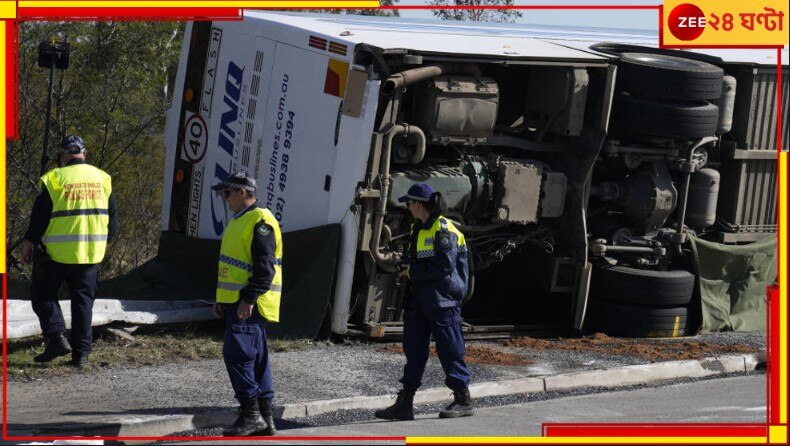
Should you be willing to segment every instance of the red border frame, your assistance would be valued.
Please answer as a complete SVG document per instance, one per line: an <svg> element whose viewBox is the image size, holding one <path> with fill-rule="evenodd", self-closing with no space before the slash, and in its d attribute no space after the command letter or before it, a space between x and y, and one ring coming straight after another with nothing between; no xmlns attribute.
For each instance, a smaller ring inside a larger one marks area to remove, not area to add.
<svg viewBox="0 0 790 446"><path fill-rule="evenodd" d="M396 6L381 6L375 9L388 10L436 10L440 9L445 10L651 10L660 8L660 5L524 5L502 6L451 6L435 7L427 5L404 5Z"/></svg>
<svg viewBox="0 0 790 446"><path fill-rule="evenodd" d="M718 436L741 437L768 437L769 425L779 425L779 373L771 373L780 360L779 350L774 348L780 340L778 332L774 333L770 328L779 326L781 316L778 311L770 311L780 297L779 289L775 287L768 291L767 382L767 424L677 424L611 423L543 423L543 436L584 437L588 436L637 437L695 437ZM241 8L82 8L67 7L63 8L18 8L18 19L6 21L11 24L6 31L6 54L14 54L13 59L9 58L6 76L15 80L13 89L10 82L6 85L7 138L12 140L18 138L18 92L16 86L18 67L18 35L16 22L20 20L54 20L65 16L78 15L69 20L121 19L126 20L149 20L153 19L170 20L241 20ZM454 10L475 9L556 10L658 10L659 48L684 48L719 49L741 48L758 49L777 49L777 80L780 87L782 79L781 52L783 47L731 45L715 46L663 46L663 5L532 5L491 7L457 6L441 8ZM2 440L43 441L60 439L125 440L182 440L197 441L228 440L228 437L105 437L7 436L7 344L6 339L7 321L7 277L2 273L3 307L2 373L3 377L2 420ZM234 438L232 440L295 440L353 440L364 441L387 440L405 440L406 437L339 437L256 437ZM777 129L778 153L782 148L782 88L777 88ZM381 6L385 10L422 10L439 9L428 5ZM778 212L787 211L779 200ZM779 242L784 241L779 227Z"/></svg>
<svg viewBox="0 0 790 446"><path fill-rule="evenodd" d="M750 424L702 423L698 424L678 423L580 423L576 424L556 423L543 423L543 432L545 437L590 437L594 436L615 437L747 437L767 437L768 425Z"/></svg>
<svg viewBox="0 0 790 446"><path fill-rule="evenodd" d="M767 326L769 342L767 347L767 361L766 376L768 384L766 404L768 424L775 425L780 424L780 398L778 398L780 386L780 374L776 368L780 360L780 350L774 347L778 344L779 338L778 328L780 324L780 311L775 311L771 312L771 308L774 304L778 309L779 305L779 292L778 287L770 287L768 293L768 326ZM777 329L775 333L770 331L772 327Z"/></svg>
<svg viewBox="0 0 790 446"><path fill-rule="evenodd" d="M2 439L4 440L8 438L7 431L7 358L7 304L7 274L0 274L2 277L2 301L3 307L2 312L3 316L2 333L2 393Z"/></svg>
<svg viewBox="0 0 790 446"><path fill-rule="evenodd" d="M6 138L13 140L18 139L18 107L16 106L19 102L18 90L17 86L19 61L18 58L18 36L16 23L9 21L9 25L13 23L13 26L6 26L6 55L14 55L7 61L6 72L7 79L13 79L15 82L6 82Z"/></svg>
<svg viewBox="0 0 790 446"><path fill-rule="evenodd" d="M77 7L37 8L23 7L17 10L17 20L54 20L66 17L74 21L87 21L94 20L98 17L105 19L110 18L128 20L223 20L242 19L241 14L242 8L222 7L198 7L189 9L176 7L148 8L102 7L81 8Z"/></svg>
<svg viewBox="0 0 790 446"><path fill-rule="evenodd" d="M782 125L783 124L782 117L782 101L783 93L782 88L777 88L777 101L776 99L777 107L777 152L782 152L783 148L782 133L783 132ZM777 85L782 85L782 52L783 48L777 48Z"/></svg>

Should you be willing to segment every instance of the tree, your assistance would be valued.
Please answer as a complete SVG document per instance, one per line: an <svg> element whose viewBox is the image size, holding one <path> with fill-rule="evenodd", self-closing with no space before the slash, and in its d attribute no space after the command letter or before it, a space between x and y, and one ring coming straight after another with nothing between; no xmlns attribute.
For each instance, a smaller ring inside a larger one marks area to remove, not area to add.
<svg viewBox="0 0 790 446"><path fill-rule="evenodd" d="M444 20L475 21L513 22L517 19L522 17L522 13L518 10L498 9L486 9L484 8L507 6L513 6L515 0L429 0L429 5L438 7L457 6L464 6L475 7L475 9L440 9L432 10L434 16Z"/></svg>
<svg viewBox="0 0 790 446"><path fill-rule="evenodd" d="M400 15L398 10L365 9L347 9L343 10L335 10L339 13L355 15L372 16L395 17L399 17ZM392 6L400 0L380 0L380 6Z"/></svg>
<svg viewBox="0 0 790 446"><path fill-rule="evenodd" d="M303 9L305 8L297 9L288 8L283 11L298 12L304 12L323 13L343 15L381 16L384 17L399 17L400 15L398 10L384 10L372 8L364 9ZM392 6L400 0L380 0L380 6Z"/></svg>
<svg viewBox="0 0 790 446"><path fill-rule="evenodd" d="M46 168L54 168L56 149L63 137L70 134L79 134L88 145L88 161L112 175L114 193L118 204L120 233L109 249L101 270L104 277L123 273L151 258L156 252L161 225L163 169L165 148L162 138L165 112L170 102L166 94L168 80L177 67L184 27L184 23L172 22L19 22L19 140L7 143L8 174L8 251L20 241L27 227L32 204L36 196L45 117L49 70L37 67L37 48L40 41L55 36L57 40L68 39L72 47L69 69L56 71L49 139L51 162ZM27 267L11 269L11 274L27 274ZM8 266L20 266L9 257Z"/></svg>

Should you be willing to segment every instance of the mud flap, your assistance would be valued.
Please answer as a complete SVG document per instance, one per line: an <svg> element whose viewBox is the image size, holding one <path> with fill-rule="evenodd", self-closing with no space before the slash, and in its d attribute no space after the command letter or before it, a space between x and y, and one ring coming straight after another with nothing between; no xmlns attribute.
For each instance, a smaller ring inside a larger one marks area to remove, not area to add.
<svg viewBox="0 0 790 446"><path fill-rule="evenodd" d="M220 240L200 239L164 230L160 237L157 254L154 258L123 275L99 283L97 298L129 300L204 300L212 303L215 298L217 279L217 261L220 249Z"/></svg>
<svg viewBox="0 0 790 446"><path fill-rule="evenodd" d="M334 293L340 233L340 224L333 224L324 226L283 234L283 254L284 290L281 303L280 323L266 325L267 336L273 338L303 338L312 339L317 336L332 297Z"/></svg>

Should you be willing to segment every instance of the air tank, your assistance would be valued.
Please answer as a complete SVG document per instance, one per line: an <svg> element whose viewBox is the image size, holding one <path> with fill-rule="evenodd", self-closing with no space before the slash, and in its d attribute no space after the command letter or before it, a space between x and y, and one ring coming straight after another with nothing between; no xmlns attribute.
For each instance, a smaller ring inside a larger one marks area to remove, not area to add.
<svg viewBox="0 0 790 446"><path fill-rule="evenodd" d="M723 79L722 94L721 98L716 102L719 109L719 120L716 134L719 135L724 134L730 131L732 127L736 88L736 79L732 76L724 76Z"/></svg>
<svg viewBox="0 0 790 446"><path fill-rule="evenodd" d="M687 208L685 223L691 228L695 230L700 230L713 225L716 218L716 211L720 180L720 175L718 171L708 168L703 168L692 174L688 197Z"/></svg>

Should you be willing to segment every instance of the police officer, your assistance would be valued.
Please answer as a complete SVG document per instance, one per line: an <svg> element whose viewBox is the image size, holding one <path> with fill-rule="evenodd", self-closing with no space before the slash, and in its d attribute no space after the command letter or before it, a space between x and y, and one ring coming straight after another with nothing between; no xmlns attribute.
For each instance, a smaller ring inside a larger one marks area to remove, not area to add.
<svg viewBox="0 0 790 446"><path fill-rule="evenodd" d="M395 420L413 420L413 397L419 387L428 358L431 335L435 341L437 353L446 376L445 383L454 392L454 401L438 415L442 418L450 418L473 415L473 409L469 392L470 372L464 361L465 346L461 328L460 304L468 289L468 264L466 243L463 234L448 220L442 215L445 209L443 197L428 184L419 183L412 186L398 201L406 204L415 220L404 256L401 274L409 280L412 285L405 304L403 335L403 349L407 360L401 382L403 386L394 405L374 413L377 418Z"/></svg>
<svg viewBox="0 0 790 446"><path fill-rule="evenodd" d="M61 144L60 167L48 172L39 179L40 192L33 206L29 225L23 241L22 260L30 263L33 259L34 247L43 245L43 251L35 256L31 293L32 307L38 317L46 342L45 350L33 359L37 362L47 362L64 355L72 354L71 364L80 370L86 365L92 345L92 310L97 284L100 263L104 257L107 243L111 241L117 229L116 206L112 193L111 178L107 173L86 163L87 148L80 136L69 136ZM58 290L65 280L70 291L72 322L71 343L65 337L65 322L58 300Z"/></svg>
<svg viewBox="0 0 790 446"><path fill-rule="evenodd" d="M226 436L272 435L276 433L272 412L272 402L274 395L268 349L264 326L265 322L278 322L282 285L282 239L278 222L268 209L258 207L256 200L256 181L243 170L230 176L212 189L222 192L229 208L234 214L223 234L219 262L218 281L214 314L219 318L225 317L226 323L223 356L234 392L241 405L240 414L233 426L222 433Z"/></svg>

